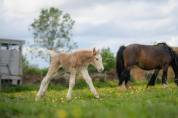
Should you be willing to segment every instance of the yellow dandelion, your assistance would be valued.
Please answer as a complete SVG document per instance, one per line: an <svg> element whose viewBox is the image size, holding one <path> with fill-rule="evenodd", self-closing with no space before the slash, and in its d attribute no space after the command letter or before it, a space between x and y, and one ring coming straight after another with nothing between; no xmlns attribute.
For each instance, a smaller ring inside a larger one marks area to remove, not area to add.
<svg viewBox="0 0 178 118"><path fill-rule="evenodd" d="M55 113L57 113L57 118L67 118L67 112L64 110L59 110Z"/></svg>

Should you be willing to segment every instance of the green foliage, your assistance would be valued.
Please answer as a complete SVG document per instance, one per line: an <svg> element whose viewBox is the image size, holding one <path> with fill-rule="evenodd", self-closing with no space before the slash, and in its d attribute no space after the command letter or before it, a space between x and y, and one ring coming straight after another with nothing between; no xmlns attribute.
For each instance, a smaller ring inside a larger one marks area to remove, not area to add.
<svg viewBox="0 0 178 118"><path fill-rule="evenodd" d="M28 68L29 64L29 63L25 56L23 56L22 59L22 64L23 70L27 68Z"/></svg>
<svg viewBox="0 0 178 118"><path fill-rule="evenodd" d="M77 83L76 88L78 85L85 86L74 89L73 94L73 100L69 102L65 97L67 93L67 86L62 87L58 88L60 86L50 86L44 98L37 102L34 101L36 93L36 91L39 87L39 85L29 85L17 86L13 92L2 90L0 93L0 113L2 118L10 117L17 118L25 117L23 118L56 118L60 117L67 118L117 118L115 117L124 118L177 118L178 114L177 110L178 108L178 91L177 87L173 84L169 84L169 87L165 89L161 85L157 85L151 88L145 89L147 83L143 83L138 85L134 85L134 89L130 89L125 91L119 90L118 91L117 82L113 81L108 81L107 83L99 82L94 82L100 95L100 99L95 99L89 90L86 84L82 83Z"/></svg>
<svg viewBox="0 0 178 118"><path fill-rule="evenodd" d="M96 68L92 65L89 65L88 68L89 73L96 73L97 72Z"/></svg>
<svg viewBox="0 0 178 118"><path fill-rule="evenodd" d="M43 76L46 75L48 69L46 68L41 69L36 66L32 65L30 66L27 67L29 68L25 68L24 71L24 75L38 75L36 76L41 75Z"/></svg>
<svg viewBox="0 0 178 118"><path fill-rule="evenodd" d="M74 19L73 21L68 13L65 13L57 8L52 7L48 9L42 9L40 13L39 18L34 20L34 21L31 25L33 31L34 39L35 43L36 43L44 48L50 49L65 48L71 49L77 45L75 43L71 43L70 36L71 38L71 31L73 27L74 23Z"/></svg>
<svg viewBox="0 0 178 118"><path fill-rule="evenodd" d="M23 74L26 75L33 75L42 76L46 75L46 74L48 70L48 68L44 68L40 69L40 68L34 65L30 65L27 59L25 58L27 57L23 57L22 61L23 67Z"/></svg>
<svg viewBox="0 0 178 118"><path fill-rule="evenodd" d="M111 51L110 48L105 48L107 49L102 49L101 53L103 60L103 64L106 72L107 71L108 71L115 68L115 62L116 64L114 55Z"/></svg>

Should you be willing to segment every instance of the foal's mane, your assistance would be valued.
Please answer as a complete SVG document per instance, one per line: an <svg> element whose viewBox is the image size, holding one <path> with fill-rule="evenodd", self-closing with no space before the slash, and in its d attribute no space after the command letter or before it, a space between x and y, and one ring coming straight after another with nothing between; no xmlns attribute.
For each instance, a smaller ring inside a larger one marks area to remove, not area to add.
<svg viewBox="0 0 178 118"><path fill-rule="evenodd" d="M73 52L67 53L65 53L68 57L70 61L71 63L72 61L72 65L75 65L73 66L78 67L91 63L92 60L93 62L93 56L94 58L93 53L93 51L89 50L78 50Z"/></svg>

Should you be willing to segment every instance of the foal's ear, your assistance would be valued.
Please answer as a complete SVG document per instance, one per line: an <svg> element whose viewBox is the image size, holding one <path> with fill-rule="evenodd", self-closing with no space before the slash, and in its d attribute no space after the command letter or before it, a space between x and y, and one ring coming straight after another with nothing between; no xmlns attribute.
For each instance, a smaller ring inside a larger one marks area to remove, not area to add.
<svg viewBox="0 0 178 118"><path fill-rule="evenodd" d="M99 49L96 51L98 55L100 53L100 49Z"/></svg>
<svg viewBox="0 0 178 118"><path fill-rule="evenodd" d="M94 47L93 49L93 55L96 55L97 53L96 49Z"/></svg>

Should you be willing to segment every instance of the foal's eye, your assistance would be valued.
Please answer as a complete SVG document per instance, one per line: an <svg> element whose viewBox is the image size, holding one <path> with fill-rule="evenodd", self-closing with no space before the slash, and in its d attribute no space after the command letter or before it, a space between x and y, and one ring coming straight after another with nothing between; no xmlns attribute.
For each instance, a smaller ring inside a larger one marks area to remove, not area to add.
<svg viewBox="0 0 178 118"><path fill-rule="evenodd" d="M100 59L96 58L97 61Z"/></svg>

